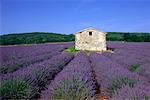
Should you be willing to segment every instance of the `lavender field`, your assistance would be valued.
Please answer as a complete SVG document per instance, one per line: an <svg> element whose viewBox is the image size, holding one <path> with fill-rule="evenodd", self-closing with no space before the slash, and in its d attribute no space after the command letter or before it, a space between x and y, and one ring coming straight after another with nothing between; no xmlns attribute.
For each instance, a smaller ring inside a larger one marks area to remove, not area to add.
<svg viewBox="0 0 150 100"><path fill-rule="evenodd" d="M67 48L74 45L74 43L45 44L26 46L0 46L0 81L1 82L0 89L0 99L4 100L11 99L28 99L51 100L150 100L150 43L146 42L124 42L126 43L118 42L107 42L107 47L113 51L109 50L105 52L90 52L80 51L72 53L63 51Z"/></svg>

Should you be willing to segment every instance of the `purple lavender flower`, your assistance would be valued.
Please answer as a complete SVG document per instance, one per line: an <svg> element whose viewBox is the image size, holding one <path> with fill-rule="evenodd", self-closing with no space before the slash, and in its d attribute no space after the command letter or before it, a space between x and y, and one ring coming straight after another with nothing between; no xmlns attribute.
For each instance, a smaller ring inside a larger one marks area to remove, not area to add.
<svg viewBox="0 0 150 100"><path fill-rule="evenodd" d="M32 93L31 93L29 98L35 98L40 94L41 90L45 89L45 88L50 82L58 72L60 72L67 63L73 58L73 54L67 53L62 53L62 54L55 56L52 58L39 63L34 64L27 67L28 68L23 68L18 70L13 73L11 73L7 74L2 77L2 82L3 82L10 79L15 78L16 78L16 77L21 79L25 81L30 85L30 89L32 90Z"/></svg>
<svg viewBox="0 0 150 100"><path fill-rule="evenodd" d="M95 95L96 90L95 89L95 80L93 79L91 65L89 60L86 54L82 52L79 52L71 62L59 73L51 83L46 91L44 92L43 93L41 97L43 98L41 99L67 99L83 99L90 98Z"/></svg>
<svg viewBox="0 0 150 100"><path fill-rule="evenodd" d="M127 85L120 89L116 91L112 98L114 100L119 100L117 99L122 100L128 99L129 100L131 99L131 100L135 99L140 100L149 100L150 98L150 84L148 83L139 83L141 84L137 84L137 86L133 88L132 88L128 85Z"/></svg>

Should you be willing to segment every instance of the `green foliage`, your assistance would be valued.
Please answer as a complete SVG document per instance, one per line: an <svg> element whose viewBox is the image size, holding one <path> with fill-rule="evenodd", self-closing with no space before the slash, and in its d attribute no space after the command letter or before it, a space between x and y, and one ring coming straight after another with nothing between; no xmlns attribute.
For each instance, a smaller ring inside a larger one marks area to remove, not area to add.
<svg viewBox="0 0 150 100"><path fill-rule="evenodd" d="M36 44L50 42L63 42L74 41L74 36L73 34L67 35L60 34L54 33L49 33L37 32L33 32L31 33L27 33L17 34L13 34L1 35L0 38L0 44L3 45L7 45L22 44Z"/></svg>
<svg viewBox="0 0 150 100"><path fill-rule="evenodd" d="M129 71L134 72L141 72L142 70L140 66L141 65L135 64L131 65L128 67L128 69Z"/></svg>
<svg viewBox="0 0 150 100"><path fill-rule="evenodd" d="M9 72L12 72L16 70L19 66L16 64L17 65L9 66L11 65L5 66L0 66L0 73L5 74Z"/></svg>
<svg viewBox="0 0 150 100"><path fill-rule="evenodd" d="M116 32L108 32L107 36L107 40L110 41L120 41L135 42L150 42L150 33L130 33Z"/></svg>
<svg viewBox="0 0 150 100"><path fill-rule="evenodd" d="M55 100L55 99L58 100L56 99L71 100L83 100L87 98L88 96L88 91L86 85L84 84L85 83L77 79L73 79L71 80L64 80L59 83L59 86L58 86L52 91L53 95L52 93L52 98Z"/></svg>
<svg viewBox="0 0 150 100"><path fill-rule="evenodd" d="M7 73L7 72L9 68L5 66L1 66L0 69L0 73L5 73L3 74Z"/></svg>
<svg viewBox="0 0 150 100"><path fill-rule="evenodd" d="M0 97L3 99L12 99L10 100L15 99L22 99L26 97L27 97L30 92L29 90L29 86L28 83L21 79L17 78L13 79L11 79L3 81L0 86Z"/></svg>
<svg viewBox="0 0 150 100"><path fill-rule="evenodd" d="M75 40L75 36L72 34L68 35L53 33L36 32L31 32L33 33L28 33L14 34L0 35L0 45L6 45L23 44L36 44L40 43L55 42L64 42L73 41ZM133 42L131 41L136 42L150 42L150 34L148 33L131 33L115 32L107 32L108 34L107 33L107 38L105 38L109 41L122 41Z"/></svg>
<svg viewBox="0 0 150 100"><path fill-rule="evenodd" d="M80 50L76 50L75 47L76 46L72 46L68 48L64 51L71 52L78 52Z"/></svg>
<svg viewBox="0 0 150 100"><path fill-rule="evenodd" d="M123 41L124 39L123 38L123 34L122 33L112 32L108 32L106 36L106 39L109 41Z"/></svg>
<svg viewBox="0 0 150 100"><path fill-rule="evenodd" d="M122 88L123 86L128 84L130 87L134 87L134 85L139 81L126 77L121 77L123 78L119 78L115 80L114 79L111 85L108 89L110 93L113 93L118 89Z"/></svg>
<svg viewBox="0 0 150 100"><path fill-rule="evenodd" d="M43 86L44 88L46 84L44 83L47 81L45 76L47 76L49 72L48 71L47 69L43 69L39 70L34 70L32 74L33 74L33 77L34 75L36 80L33 81L36 81L36 85L35 83L34 88L35 86L39 88L36 88L40 90ZM50 75L49 78L51 79ZM37 91L38 91L38 90L37 89Z"/></svg>

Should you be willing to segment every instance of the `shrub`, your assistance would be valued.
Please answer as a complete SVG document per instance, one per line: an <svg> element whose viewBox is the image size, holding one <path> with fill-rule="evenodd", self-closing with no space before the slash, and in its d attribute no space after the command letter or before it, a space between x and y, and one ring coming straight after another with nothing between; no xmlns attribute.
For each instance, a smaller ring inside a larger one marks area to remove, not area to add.
<svg viewBox="0 0 150 100"><path fill-rule="evenodd" d="M137 83L136 86L133 87L133 88L128 85L127 85L115 92L115 94L113 94L112 99L113 100L150 100L150 94L149 96L150 92L150 87L149 83L144 82L142 83Z"/></svg>
<svg viewBox="0 0 150 100"><path fill-rule="evenodd" d="M76 50L75 47L76 46L72 46L68 48L64 51L71 52L78 52L80 50Z"/></svg>
<svg viewBox="0 0 150 100"><path fill-rule="evenodd" d="M88 95L88 90L84 82L83 82L78 79L73 79L71 80L65 80L61 81L57 87L53 89L52 93L52 97L53 99L57 99L72 100L76 100L85 99Z"/></svg>
<svg viewBox="0 0 150 100"><path fill-rule="evenodd" d="M129 71L134 72L141 72L142 70L140 67L140 65L135 64L128 67L128 69Z"/></svg>
<svg viewBox="0 0 150 100"><path fill-rule="evenodd" d="M114 93L116 90L121 88L125 85L129 85L130 87L134 87L134 86L137 82L138 81L127 77L121 77L123 78L119 78L115 80L114 79L111 85L108 89L110 93Z"/></svg>
<svg viewBox="0 0 150 100"><path fill-rule="evenodd" d="M17 78L13 79L4 80L1 84L0 87L0 93L1 99L18 99L27 98L30 92L29 86L27 82L21 79Z"/></svg>

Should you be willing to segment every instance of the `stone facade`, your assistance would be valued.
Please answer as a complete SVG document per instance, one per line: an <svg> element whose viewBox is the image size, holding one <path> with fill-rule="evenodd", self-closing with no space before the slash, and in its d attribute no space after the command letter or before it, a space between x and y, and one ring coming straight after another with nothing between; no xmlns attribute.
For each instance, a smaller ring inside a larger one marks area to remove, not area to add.
<svg viewBox="0 0 150 100"><path fill-rule="evenodd" d="M101 31L91 28L87 28L89 29L85 29L80 31L75 34L75 47L77 50L81 50L96 51L105 51L106 49L106 34L108 33L102 32Z"/></svg>

